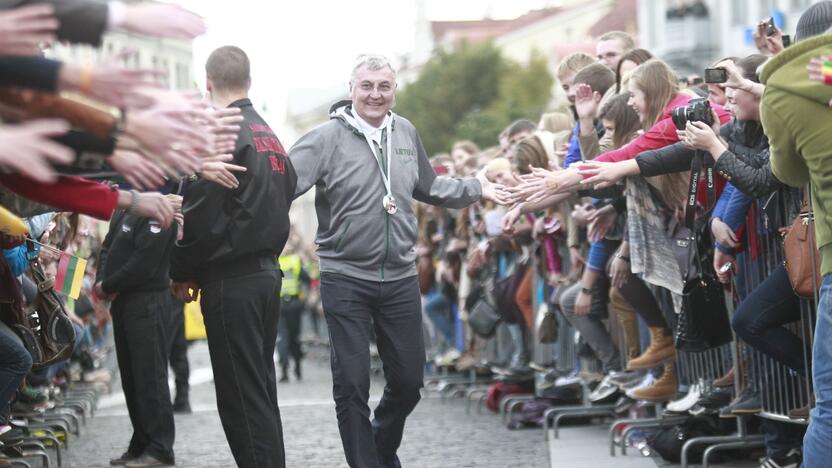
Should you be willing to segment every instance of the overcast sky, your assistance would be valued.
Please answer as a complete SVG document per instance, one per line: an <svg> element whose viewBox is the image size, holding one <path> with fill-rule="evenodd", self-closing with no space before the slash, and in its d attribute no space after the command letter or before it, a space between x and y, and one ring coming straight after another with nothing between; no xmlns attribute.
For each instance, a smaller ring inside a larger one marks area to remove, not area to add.
<svg viewBox="0 0 832 468"><path fill-rule="evenodd" d="M194 42L194 69L197 82L204 86L204 61L214 48L224 45L238 45L248 53L252 62L252 98L259 104L267 104L272 126L282 126L288 93L293 89L331 89L342 84L346 87L350 68L356 56L362 53L382 53L393 58L409 52L414 48L417 0L282 0L278 1L232 0L171 0L206 17L209 32ZM486 15L496 18L513 18L533 9L555 3L549 0L425 0L426 17L430 20L452 20L479 19Z"/></svg>

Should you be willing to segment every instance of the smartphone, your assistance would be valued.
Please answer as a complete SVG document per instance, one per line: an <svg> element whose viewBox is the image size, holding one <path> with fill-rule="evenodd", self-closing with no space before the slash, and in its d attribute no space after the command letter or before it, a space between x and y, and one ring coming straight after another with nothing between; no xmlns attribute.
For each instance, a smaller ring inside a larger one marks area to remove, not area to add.
<svg viewBox="0 0 832 468"><path fill-rule="evenodd" d="M725 68L706 68L705 71L704 82L710 84L719 84L727 82L728 78L727 71Z"/></svg>
<svg viewBox="0 0 832 468"><path fill-rule="evenodd" d="M774 22L773 17L769 17L766 22L766 35L768 36L772 36L775 34L777 30Z"/></svg>
<svg viewBox="0 0 832 468"><path fill-rule="evenodd" d="M784 48L788 48L791 44L791 39L790 35L782 35L782 40Z"/></svg>

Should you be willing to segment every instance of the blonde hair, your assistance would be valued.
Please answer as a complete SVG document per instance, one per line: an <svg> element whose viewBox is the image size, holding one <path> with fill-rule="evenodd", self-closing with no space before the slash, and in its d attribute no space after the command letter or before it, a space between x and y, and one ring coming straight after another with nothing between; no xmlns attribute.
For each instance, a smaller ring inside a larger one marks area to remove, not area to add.
<svg viewBox="0 0 832 468"><path fill-rule="evenodd" d="M565 130L570 130L573 128L574 124L571 117L567 113L561 112L550 112L542 115L539 124L538 123L538 129L554 133L558 133Z"/></svg>
<svg viewBox="0 0 832 468"><path fill-rule="evenodd" d="M651 59L635 68L630 76L629 83L635 86L640 90L645 93L646 107L645 117L642 123L642 128L646 130L656 124L668 105L680 92L680 88L677 77L671 68L664 62L658 59Z"/></svg>
<svg viewBox="0 0 832 468"><path fill-rule="evenodd" d="M563 81L563 78L567 75L576 73L582 69L596 62L596 58L584 52L575 52L564 57L559 63L556 70L556 74L559 81Z"/></svg>
<svg viewBox="0 0 832 468"><path fill-rule="evenodd" d="M510 161L506 158L502 157L498 157L491 160L486 166L486 172L490 173L497 171L511 171L511 165Z"/></svg>
<svg viewBox="0 0 832 468"><path fill-rule="evenodd" d="M619 40L625 50L632 50L635 46L635 42L633 38L630 34L623 31L610 31L605 33L598 38L598 42L605 41L615 40Z"/></svg>

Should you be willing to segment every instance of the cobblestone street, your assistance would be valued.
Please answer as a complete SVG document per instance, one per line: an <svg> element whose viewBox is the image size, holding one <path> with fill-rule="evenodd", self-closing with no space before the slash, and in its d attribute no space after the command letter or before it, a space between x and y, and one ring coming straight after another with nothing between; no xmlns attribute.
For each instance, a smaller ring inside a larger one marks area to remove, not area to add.
<svg viewBox="0 0 832 468"><path fill-rule="evenodd" d="M546 446L537 430L508 431L493 414L465 414L465 405L461 403L444 404L432 393L424 398L408 421L400 456L403 466L410 468L469 467L548 467ZM334 406L331 399L331 379L327 360L321 357L307 359L304 381L278 385L281 412L289 467L346 467L337 428ZM206 343L196 343L190 350L193 415L176 415L177 433L175 449L178 467L234 467L233 459L227 446L216 410L214 389ZM95 416L88 423L80 438L75 438L68 451L64 466L82 468L107 467L109 458L123 453L131 433L126 409L116 378L111 394L102 398ZM380 379L373 382L373 400L377 400L382 388Z"/></svg>

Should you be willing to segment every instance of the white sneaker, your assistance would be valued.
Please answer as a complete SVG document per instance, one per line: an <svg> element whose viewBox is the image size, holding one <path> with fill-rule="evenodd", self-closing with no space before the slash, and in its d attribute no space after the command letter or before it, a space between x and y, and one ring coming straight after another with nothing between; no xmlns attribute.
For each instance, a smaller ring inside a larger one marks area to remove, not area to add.
<svg viewBox="0 0 832 468"><path fill-rule="evenodd" d="M641 381L639 384L635 386L626 390L626 395L631 398L635 400L640 399L633 396L633 392L634 392L640 389L648 387L653 385L655 381L653 374L648 372Z"/></svg>
<svg viewBox="0 0 832 468"><path fill-rule="evenodd" d="M595 402L601 401L609 397L618 391L618 387L610 381L611 376L607 375L595 389L591 392L589 396L589 400L594 403Z"/></svg>
<svg viewBox="0 0 832 468"><path fill-rule="evenodd" d="M691 409L697 402L700 398L703 386L701 382L698 382L691 386L687 394L683 397L667 404L666 409L671 412L678 413L684 413Z"/></svg>

